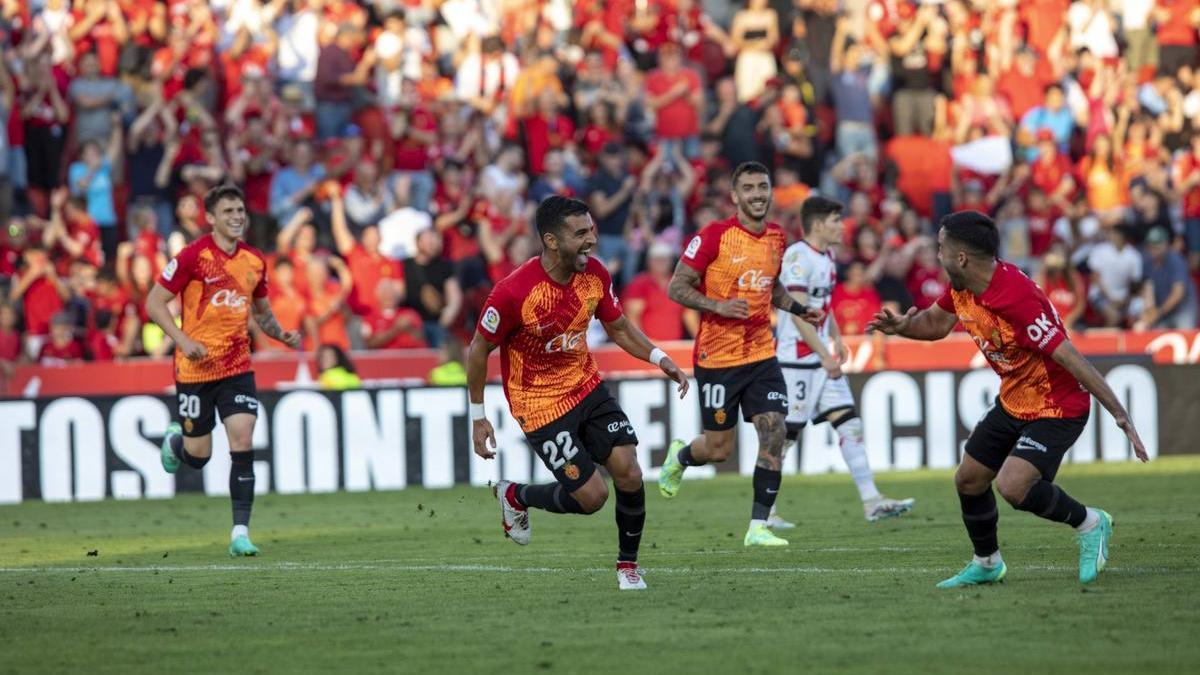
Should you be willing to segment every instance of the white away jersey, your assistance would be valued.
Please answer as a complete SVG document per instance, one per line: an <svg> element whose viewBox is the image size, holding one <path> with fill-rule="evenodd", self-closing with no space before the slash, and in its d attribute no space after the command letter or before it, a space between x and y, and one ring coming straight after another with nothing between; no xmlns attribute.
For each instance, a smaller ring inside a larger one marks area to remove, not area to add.
<svg viewBox="0 0 1200 675"><path fill-rule="evenodd" d="M818 328L818 333L824 343L829 341L830 306L833 289L837 279L836 265L830 252L819 252L805 241L801 240L787 248L781 265L780 282L790 292L807 293L807 307L821 312L826 316ZM804 341L794 323L791 314L778 309L777 324L777 358L782 362L815 362L820 360Z"/></svg>

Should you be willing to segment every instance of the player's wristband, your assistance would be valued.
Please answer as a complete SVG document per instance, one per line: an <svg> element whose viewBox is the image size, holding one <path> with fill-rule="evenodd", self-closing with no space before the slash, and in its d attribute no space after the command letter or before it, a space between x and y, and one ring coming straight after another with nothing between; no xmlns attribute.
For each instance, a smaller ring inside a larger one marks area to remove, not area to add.
<svg viewBox="0 0 1200 675"><path fill-rule="evenodd" d="M472 421L486 418L486 416L483 403L477 403L471 402L469 405L469 410Z"/></svg>
<svg viewBox="0 0 1200 675"><path fill-rule="evenodd" d="M654 347L651 352L648 360L655 365L661 367L661 363L663 360L668 358L667 354L657 347Z"/></svg>
<svg viewBox="0 0 1200 675"><path fill-rule="evenodd" d="M799 303L793 299L790 306L786 311L794 315L802 317L807 316L807 309L806 305Z"/></svg>

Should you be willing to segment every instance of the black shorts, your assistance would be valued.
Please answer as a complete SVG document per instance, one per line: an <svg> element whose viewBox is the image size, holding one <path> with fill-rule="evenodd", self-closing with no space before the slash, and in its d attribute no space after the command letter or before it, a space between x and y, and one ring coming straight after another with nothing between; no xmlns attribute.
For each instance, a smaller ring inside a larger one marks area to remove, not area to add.
<svg viewBox="0 0 1200 675"><path fill-rule="evenodd" d="M694 373L701 392L699 398L703 430L716 431L726 430L736 426L739 407L744 420L749 421L756 415L768 412L776 412L787 416L787 387L777 358L772 357L765 360L740 366L712 369L695 366Z"/></svg>
<svg viewBox="0 0 1200 675"><path fill-rule="evenodd" d="M997 401L977 425L966 442L965 453L997 473L1009 455L1027 460L1037 467L1045 480L1052 481L1065 455L1083 431L1089 415L1068 419L1048 418L1029 420L1020 420L1007 413Z"/></svg>
<svg viewBox="0 0 1200 675"><path fill-rule="evenodd" d="M198 383L176 383L179 418L185 437L202 437L210 434L215 425L215 413L219 413L222 421L231 415L242 413L257 415L259 406L255 381L252 371L218 380Z"/></svg>
<svg viewBox="0 0 1200 675"><path fill-rule="evenodd" d="M552 422L525 434L532 448L561 485L571 492L583 486L596 470L596 464L605 464L615 446L636 445L638 440L629 420L605 386L601 384L565 414Z"/></svg>

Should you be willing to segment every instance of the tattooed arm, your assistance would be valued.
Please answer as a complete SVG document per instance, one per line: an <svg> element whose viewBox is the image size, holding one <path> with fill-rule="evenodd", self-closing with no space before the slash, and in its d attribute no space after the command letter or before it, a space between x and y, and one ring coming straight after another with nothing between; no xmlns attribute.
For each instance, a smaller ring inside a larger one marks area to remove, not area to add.
<svg viewBox="0 0 1200 675"><path fill-rule="evenodd" d="M301 333L297 331L284 331L273 314L269 301L266 297L254 298L252 315L264 334L289 346L294 349L299 348L301 341Z"/></svg>
<svg viewBox="0 0 1200 675"><path fill-rule="evenodd" d="M735 298L719 301L712 299L700 291L701 276L698 271L681 261L677 266L668 287L668 295L675 302L689 308L709 313L714 313L727 318L743 319L749 317L749 304L745 299Z"/></svg>

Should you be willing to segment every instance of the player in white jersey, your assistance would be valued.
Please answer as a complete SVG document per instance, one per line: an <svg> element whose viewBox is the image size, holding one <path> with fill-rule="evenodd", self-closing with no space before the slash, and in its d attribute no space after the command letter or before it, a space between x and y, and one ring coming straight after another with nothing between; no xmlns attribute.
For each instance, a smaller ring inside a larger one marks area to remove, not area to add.
<svg viewBox="0 0 1200 675"><path fill-rule="evenodd" d="M882 496L875 485L863 441L863 425L858 415L848 381L840 368L848 356L831 309L831 296L837 280L836 264L830 249L843 240L842 204L822 197L811 197L802 204L801 216L804 238L787 249L781 266L780 282L796 301L824 317L816 325L781 311L777 318L777 358L782 368L788 391L787 431L789 440L795 440L799 451L805 424L829 422L838 433L841 451L862 499L866 519L871 522L903 514L912 508L914 499L896 500ZM773 512L769 524L776 528L793 526Z"/></svg>

